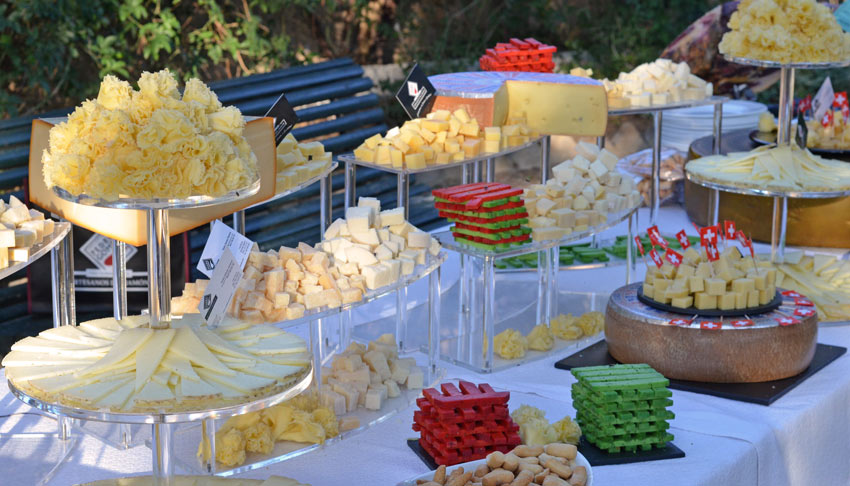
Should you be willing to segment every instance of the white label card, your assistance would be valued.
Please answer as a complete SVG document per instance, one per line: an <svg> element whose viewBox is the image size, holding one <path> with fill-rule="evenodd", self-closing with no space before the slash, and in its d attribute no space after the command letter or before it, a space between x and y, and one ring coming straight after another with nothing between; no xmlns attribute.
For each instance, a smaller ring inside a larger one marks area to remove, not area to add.
<svg viewBox="0 0 850 486"><path fill-rule="evenodd" d="M815 96L812 103L813 113L813 119L818 121L822 119L827 110L831 109L835 96L833 87L831 83L831 79L827 77Z"/></svg>
<svg viewBox="0 0 850 486"><path fill-rule="evenodd" d="M252 241L234 230L217 219L213 224L210 234L202 253L197 269L207 277L211 279L215 268L225 249L229 249L239 265L240 270L244 268L253 245Z"/></svg>
<svg viewBox="0 0 850 486"><path fill-rule="evenodd" d="M209 326L215 328L222 322L239 283L243 275L241 266L229 249L225 248L216 266L209 283L199 304L198 308L202 316Z"/></svg>

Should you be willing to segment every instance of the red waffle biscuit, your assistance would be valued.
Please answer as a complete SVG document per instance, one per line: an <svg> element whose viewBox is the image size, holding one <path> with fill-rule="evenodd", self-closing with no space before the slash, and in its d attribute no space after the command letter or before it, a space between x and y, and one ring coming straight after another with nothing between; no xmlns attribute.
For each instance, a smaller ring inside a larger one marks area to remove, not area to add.
<svg viewBox="0 0 850 486"><path fill-rule="evenodd" d="M486 213L515 208L523 206L523 201L517 201L515 202L508 202L498 206L490 207L484 207L476 209L476 212L481 213ZM462 211L468 211L472 209L464 204L440 202L435 202L435 207L439 210Z"/></svg>
<svg viewBox="0 0 850 486"><path fill-rule="evenodd" d="M451 218L460 221L467 221L473 223L478 223L483 224L507 221L517 219L528 218L528 213L524 212L511 215L507 215L490 218L482 218L444 211L438 211L438 216L445 218ZM510 203L513 204L517 204L521 205L521 203Z"/></svg>

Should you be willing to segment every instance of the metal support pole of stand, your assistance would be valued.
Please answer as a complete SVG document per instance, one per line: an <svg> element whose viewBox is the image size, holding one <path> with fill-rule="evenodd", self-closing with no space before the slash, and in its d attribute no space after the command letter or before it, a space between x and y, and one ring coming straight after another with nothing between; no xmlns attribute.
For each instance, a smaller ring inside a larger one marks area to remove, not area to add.
<svg viewBox="0 0 850 486"><path fill-rule="evenodd" d="M215 418L208 418L203 420L202 424L204 441L204 445L207 449L205 456L206 456L204 467L206 473L214 474L216 470L216 452L214 436L215 437Z"/></svg>
<svg viewBox="0 0 850 486"><path fill-rule="evenodd" d="M112 258L113 276L113 308L114 318L120 320L124 318L128 315L127 304L126 254L126 243L117 240L113 240Z"/></svg>
<svg viewBox="0 0 850 486"><path fill-rule="evenodd" d="M660 206L660 166L661 144L662 120L662 111L655 111L653 114L653 125L654 129L653 134L652 161L651 193L650 208L650 226L655 225Z"/></svg>
<svg viewBox="0 0 850 486"><path fill-rule="evenodd" d="M170 327L171 318L170 313L171 293L170 270L170 247L167 209L148 209L147 214L147 229L148 239L147 246L148 282L148 298L150 317L150 328L155 329L166 329Z"/></svg>
<svg viewBox="0 0 850 486"><path fill-rule="evenodd" d="M404 207L404 216L406 220L409 219L409 188L410 176L407 174L402 172L397 174L397 207Z"/></svg>
<svg viewBox="0 0 850 486"><path fill-rule="evenodd" d="M495 158L490 158L486 159L485 163L486 169L485 175L486 179L486 182L495 182Z"/></svg>
<svg viewBox="0 0 850 486"><path fill-rule="evenodd" d="M395 333L398 346L399 352L403 353L407 351L407 320L408 300L407 287L406 286L396 290L396 313L395 317L396 321L395 325L396 329Z"/></svg>
<svg viewBox="0 0 850 486"><path fill-rule="evenodd" d="M483 260L484 267L483 272L484 289L483 290L483 306L484 310L483 321L487 344L487 349L485 355L485 367L488 371L492 371L494 364L494 347L493 343L495 335L495 271L494 266L495 258L491 256L485 256Z"/></svg>
<svg viewBox="0 0 850 486"><path fill-rule="evenodd" d="M541 138L541 183L544 184L546 183L550 170L550 151L551 139L550 135L546 135Z"/></svg>
<svg viewBox="0 0 850 486"><path fill-rule="evenodd" d="M782 67L780 74L780 90L777 145L793 143L791 124L793 118L795 79L795 68ZM787 229L787 211L788 201L786 197L774 197L771 239L771 262L784 261L784 254Z"/></svg>
<svg viewBox="0 0 850 486"><path fill-rule="evenodd" d="M712 153L716 155L720 154L722 149L722 103L714 104L713 129L713 142ZM718 189L709 189L708 210L708 225L717 225L719 221L719 202L720 194Z"/></svg>
<svg viewBox="0 0 850 486"><path fill-rule="evenodd" d="M627 285L632 283L632 274L636 271L634 254L633 241L635 230L635 212L630 215L628 219L627 234L626 259L626 283Z"/></svg>
<svg viewBox="0 0 850 486"><path fill-rule="evenodd" d="M554 317L558 315L558 309L559 287L558 277L560 268L559 251L559 247L556 246L548 250L547 255L549 259L549 276L548 297L546 319L543 323L548 325Z"/></svg>
<svg viewBox="0 0 850 486"><path fill-rule="evenodd" d="M245 211L241 210L233 213L233 229L238 233L244 236L246 233L246 228Z"/></svg>
<svg viewBox="0 0 850 486"><path fill-rule="evenodd" d="M435 380L440 347L440 307L441 295L440 282L441 276L440 267L437 267L429 276L428 298L429 306L428 326L429 328L428 352L429 362L429 383Z"/></svg>
<svg viewBox="0 0 850 486"><path fill-rule="evenodd" d="M67 248L72 248L73 227L58 245L51 250L51 284L53 315L53 326L57 327L74 324L73 316L69 314L69 309L75 310L73 302L74 298L74 291L73 268L68 269L69 263ZM62 441L71 440L71 430L72 422L70 418L63 416L57 416L57 438ZM69 264L74 265L72 257Z"/></svg>
<svg viewBox="0 0 850 486"><path fill-rule="evenodd" d="M320 198L320 239L323 238L326 229L330 226L332 219L332 179L331 174L328 174L319 180Z"/></svg>
<svg viewBox="0 0 850 486"><path fill-rule="evenodd" d="M349 162L345 162L344 195L345 193L344 202L344 207L346 211L350 207L356 206L356 164Z"/></svg>
<svg viewBox="0 0 850 486"><path fill-rule="evenodd" d="M477 182L481 181L481 165L477 162L473 162L471 163L472 167L472 174L473 182Z"/></svg>
<svg viewBox="0 0 850 486"><path fill-rule="evenodd" d="M156 423L152 425L152 436L151 440L154 486L172 486L174 483L174 464L172 459L173 455L173 439L172 435L171 424ZM210 443L214 442L215 438L210 436Z"/></svg>

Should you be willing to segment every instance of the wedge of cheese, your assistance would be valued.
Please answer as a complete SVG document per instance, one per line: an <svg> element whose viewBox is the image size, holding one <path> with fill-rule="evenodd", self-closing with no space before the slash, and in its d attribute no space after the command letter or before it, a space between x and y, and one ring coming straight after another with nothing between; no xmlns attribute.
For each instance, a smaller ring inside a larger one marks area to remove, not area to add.
<svg viewBox="0 0 850 486"><path fill-rule="evenodd" d="M525 116L529 127L543 134L598 136L604 135L608 111L606 91L601 82L586 78L560 74L523 72L462 72L437 75L429 78L437 90L433 110L444 110L453 111L463 108L484 127L504 125L509 118Z"/></svg>

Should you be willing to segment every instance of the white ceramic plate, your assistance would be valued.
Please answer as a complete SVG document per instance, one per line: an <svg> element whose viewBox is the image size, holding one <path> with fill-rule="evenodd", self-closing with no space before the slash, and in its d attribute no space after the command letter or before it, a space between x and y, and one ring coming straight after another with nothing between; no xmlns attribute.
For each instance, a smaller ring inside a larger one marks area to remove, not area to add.
<svg viewBox="0 0 850 486"><path fill-rule="evenodd" d="M593 482L593 476L591 466L584 456L580 452L577 454L576 461L577 465L584 466L587 471L587 479L586 486L592 486ZM481 460L472 461L447 467L447 476L452 471L458 467L463 467L465 471L468 470L474 470L480 465L486 463L486 459L479 459ZM433 477L434 471L430 471L399 483L397 486L415 486L417 480L431 480Z"/></svg>
<svg viewBox="0 0 850 486"><path fill-rule="evenodd" d="M767 111L767 106L761 103L743 100L732 100L723 104L723 117L725 121L727 118L744 117L758 115L763 112ZM714 105L705 105L696 107L666 111L663 117L664 119L683 118L689 119L698 118L713 118L714 110Z"/></svg>

